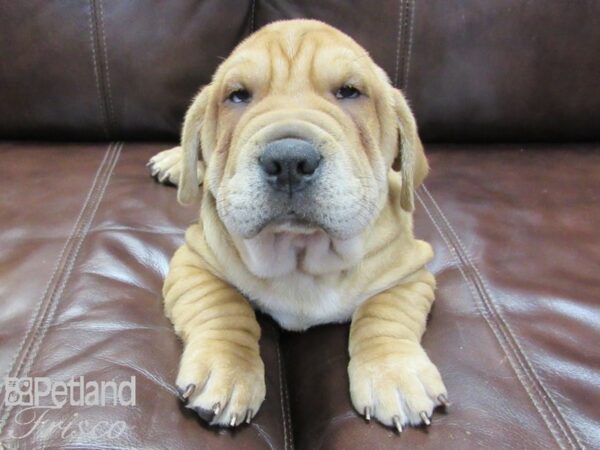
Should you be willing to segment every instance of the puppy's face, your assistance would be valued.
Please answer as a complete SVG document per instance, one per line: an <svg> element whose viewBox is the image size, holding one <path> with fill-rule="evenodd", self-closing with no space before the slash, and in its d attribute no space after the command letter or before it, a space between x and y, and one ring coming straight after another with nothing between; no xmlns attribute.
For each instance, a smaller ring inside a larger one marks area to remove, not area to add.
<svg viewBox="0 0 600 450"><path fill-rule="evenodd" d="M383 71L374 64L365 51L346 35L317 21L286 21L267 26L242 43L218 69L211 84L202 91L188 113L183 135L184 153L196 153L199 144L207 166L205 183L216 200L218 214L230 233L250 239L262 232L287 232L311 234L321 229L335 239L348 239L361 233L378 214L387 198L389 169L399 153L399 135L417 141L416 130L402 130L402 114L409 115L406 127L414 127L414 121L399 92L391 87ZM415 157L402 162L412 170L401 183L411 185ZM180 199L195 182L180 182ZM185 160L196 163L189 154ZM406 142L416 148L417 142Z"/></svg>

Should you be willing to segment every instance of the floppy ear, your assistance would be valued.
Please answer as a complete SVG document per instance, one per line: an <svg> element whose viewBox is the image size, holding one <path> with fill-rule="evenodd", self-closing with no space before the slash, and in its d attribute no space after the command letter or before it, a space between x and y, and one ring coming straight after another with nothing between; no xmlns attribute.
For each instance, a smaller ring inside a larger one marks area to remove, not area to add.
<svg viewBox="0 0 600 450"><path fill-rule="evenodd" d="M393 88L395 114L396 112L399 133L398 144L398 152L392 166L393 169L400 172L402 181L400 200L401 206L405 211L412 212L414 209L414 192L422 182L428 173L429 167L424 153L423 146L419 137L415 119L403 95L400 90Z"/></svg>
<svg viewBox="0 0 600 450"><path fill-rule="evenodd" d="M194 99L190 107L186 113L181 137L182 157L182 168L178 185L178 200L181 204L186 205L195 201L198 197L200 192L199 185L201 181L198 172L203 172L203 170L199 170L199 166L203 168L201 145L201 131L210 95L210 91L209 86L205 86L202 90Z"/></svg>

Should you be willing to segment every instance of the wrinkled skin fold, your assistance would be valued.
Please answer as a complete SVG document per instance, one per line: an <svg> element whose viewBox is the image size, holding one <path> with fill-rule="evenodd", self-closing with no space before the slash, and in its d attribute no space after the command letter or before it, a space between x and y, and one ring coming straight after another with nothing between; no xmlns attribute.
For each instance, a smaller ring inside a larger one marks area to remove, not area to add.
<svg viewBox="0 0 600 450"><path fill-rule="evenodd" d="M186 115L180 146L157 154L149 163L154 176L177 185L179 201L185 204L201 199L199 220L186 231L185 244L174 254L164 286L165 311L185 345L176 385L187 406L213 425L235 426L251 420L258 412L265 396L264 367L259 354L260 331L253 308L269 313L284 329L301 330L323 323L351 321L349 373L352 402L359 413L401 431L405 425L429 424L434 408L447 404L447 392L439 373L420 344L434 296L435 279L424 267L433 257L431 246L414 238L412 227L413 192L427 174L428 167L412 114L401 92L392 87L386 75L353 40L339 31L315 20L296 20L271 23L241 43L217 70L211 83L198 93ZM309 143L320 154L319 171L300 192L273 190L258 162L268 144L288 137Z"/></svg>

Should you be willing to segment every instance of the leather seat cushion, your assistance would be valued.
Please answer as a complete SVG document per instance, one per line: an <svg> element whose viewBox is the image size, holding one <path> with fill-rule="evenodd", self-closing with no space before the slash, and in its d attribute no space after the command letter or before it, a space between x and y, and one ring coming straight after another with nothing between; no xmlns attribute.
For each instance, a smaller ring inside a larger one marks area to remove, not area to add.
<svg viewBox="0 0 600 450"><path fill-rule="evenodd" d="M0 188L0 365L9 376L35 376L67 381L75 375L98 381L123 380L136 376L136 407L66 407L48 411L48 421L65 420L78 413L77 421L124 420L130 429L117 439L97 441L36 429L23 439L14 439L31 429L22 423L21 408L0 408L2 442L15 441L22 448L97 445L117 447L193 448L399 448L473 448L477 447L600 448L600 410L597 406L600 372L600 339L597 274L600 257L598 195L600 188L600 156L597 146L434 146L427 149L433 171L418 191L415 234L433 244L436 256L430 267L438 279L437 297L423 344L444 376L453 404L448 414L436 414L429 429L408 429L400 437L374 423L367 424L351 409L347 379L347 325L320 326L305 333L282 333L268 317L259 316L263 328L262 351L267 373L267 399L254 423L235 432L210 430L178 403L174 386L181 346L161 308L161 285L171 255L182 241L184 229L197 217L197 207L183 208L175 202L175 190L152 182L143 166L149 157L169 144L43 144L1 143Z"/></svg>

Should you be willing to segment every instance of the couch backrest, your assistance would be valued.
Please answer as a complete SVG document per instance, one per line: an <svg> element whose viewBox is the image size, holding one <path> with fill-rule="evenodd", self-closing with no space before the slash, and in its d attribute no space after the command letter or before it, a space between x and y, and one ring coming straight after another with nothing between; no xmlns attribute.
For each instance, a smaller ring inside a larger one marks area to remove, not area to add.
<svg viewBox="0 0 600 450"><path fill-rule="evenodd" d="M92 0L88 1L22 0L0 2L0 138L53 139L177 139L184 112L197 88L206 83L220 60L248 33L273 20L295 17L310 17L323 20L350 34L366 48L397 85L403 88L415 112L425 141L521 141L594 140L600 137L600 2L596 0L355 0Z"/></svg>

